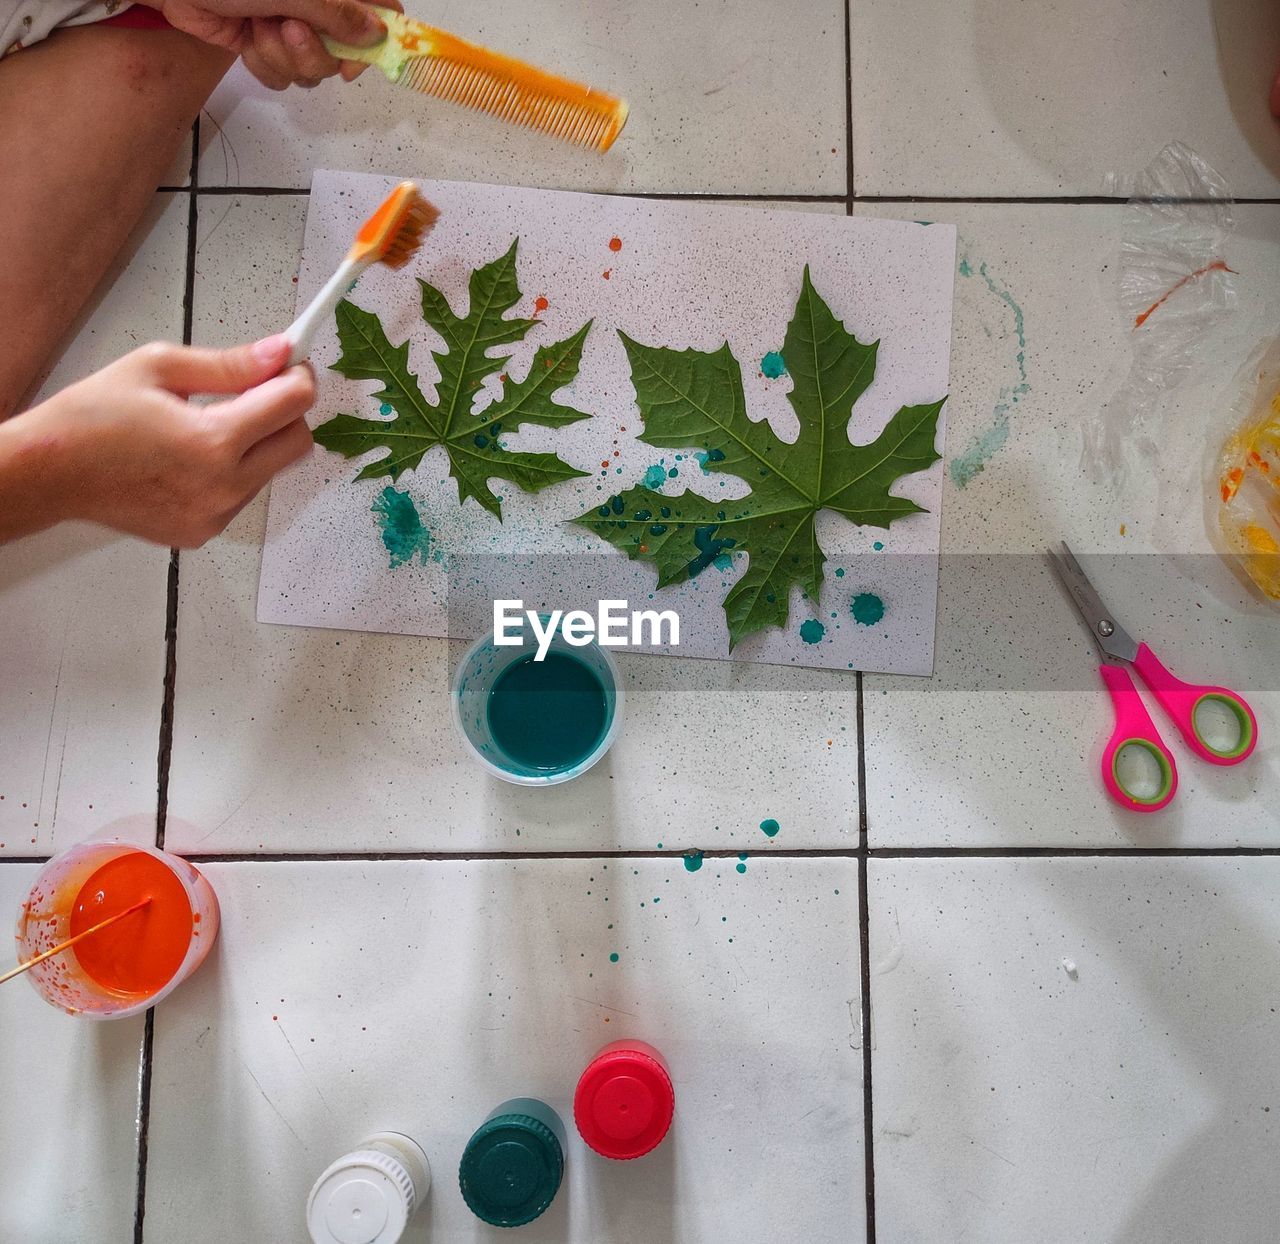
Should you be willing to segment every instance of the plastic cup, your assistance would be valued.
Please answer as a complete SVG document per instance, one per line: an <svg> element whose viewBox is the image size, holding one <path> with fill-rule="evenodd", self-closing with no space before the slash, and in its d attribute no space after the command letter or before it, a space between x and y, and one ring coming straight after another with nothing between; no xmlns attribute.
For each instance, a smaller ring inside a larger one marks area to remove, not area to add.
<svg viewBox="0 0 1280 1244"><path fill-rule="evenodd" d="M426 1197L430 1184L430 1167L425 1153L410 1137L394 1132L380 1132L364 1140L354 1150L335 1161L323 1172L311 1190L306 1209L307 1228L314 1244L396 1244Z"/></svg>
<svg viewBox="0 0 1280 1244"><path fill-rule="evenodd" d="M459 1165L459 1182L462 1195L471 1211L482 1221L500 1227L522 1226L538 1218L552 1204L563 1178L566 1137L562 1121L553 1109L537 1099L517 1098L500 1104L470 1138Z"/></svg>
<svg viewBox="0 0 1280 1244"><path fill-rule="evenodd" d="M674 1110L674 1090L665 1060L654 1047L637 1040L622 1040L607 1045L597 1053L582 1074L574 1096L574 1120L587 1146L608 1159L629 1160L643 1156L661 1144L671 1126Z"/></svg>
<svg viewBox="0 0 1280 1244"><path fill-rule="evenodd" d="M534 767L509 754L492 735L488 714L490 694L499 678L512 666L536 653L537 643L529 628L525 628L520 646L497 646L490 632L476 641L462 658L453 678L451 705L453 723L466 751L489 773L505 781L524 786L547 786L566 782L586 772L606 754L620 731L624 698L617 667L607 650L592 642L582 647L568 644L558 627L547 652L567 655L582 663L599 679L605 702L605 723L596 745L585 755L562 768L548 769Z"/></svg>
<svg viewBox="0 0 1280 1244"><path fill-rule="evenodd" d="M166 864L180 883L192 908L191 940L181 964L163 986L145 995L118 992L94 979L82 968L74 946L26 971L25 977L48 1003L65 1011L95 1019L115 1019L135 1015L155 1005L192 974L206 958L217 936L220 920L218 901L207 879L189 862L153 847L115 841L92 840L76 846L49 861L38 875L20 910L15 935L19 962L24 962L72 936L71 919L74 904L87 880L112 860L134 853L143 853Z"/></svg>

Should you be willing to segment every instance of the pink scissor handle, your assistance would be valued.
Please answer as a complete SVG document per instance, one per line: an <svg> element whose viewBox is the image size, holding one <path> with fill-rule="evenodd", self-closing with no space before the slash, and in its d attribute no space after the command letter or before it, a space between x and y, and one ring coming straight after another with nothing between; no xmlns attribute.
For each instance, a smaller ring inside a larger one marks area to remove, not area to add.
<svg viewBox="0 0 1280 1244"><path fill-rule="evenodd" d="M1234 765L1246 759L1254 750L1257 740L1257 725L1253 711L1243 698L1226 688L1206 685L1194 685L1183 682L1170 673L1143 642L1138 648L1133 664L1158 701L1176 725L1190 749L1203 760L1219 765ZM1197 708L1206 700L1219 702L1235 717L1238 730L1238 740L1233 747L1220 750L1207 743L1200 733L1195 718Z"/></svg>
<svg viewBox="0 0 1280 1244"><path fill-rule="evenodd" d="M1138 812L1154 812L1166 806L1176 793L1178 780L1176 762L1160 737L1126 669L1122 666L1104 663L1099 668L1100 675L1110 694L1116 718L1115 729L1104 750L1102 761L1102 779L1109 794L1122 805ZM1131 747L1141 749L1149 754L1157 765L1160 777L1156 789L1149 795L1131 792L1123 785L1118 766L1121 751Z"/></svg>

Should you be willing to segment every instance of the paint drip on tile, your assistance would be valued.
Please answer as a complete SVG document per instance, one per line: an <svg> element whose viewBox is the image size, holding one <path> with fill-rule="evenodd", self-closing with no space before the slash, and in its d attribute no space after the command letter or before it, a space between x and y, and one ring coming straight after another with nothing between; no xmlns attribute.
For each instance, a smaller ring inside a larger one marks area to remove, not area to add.
<svg viewBox="0 0 1280 1244"><path fill-rule="evenodd" d="M1011 413L1029 390L1026 362L1026 341L1023 311L1005 286L992 277L985 261L981 261L975 270L967 255L961 258L958 271L962 278L971 278L976 274L984 283L988 291L1005 304L1012 316L1012 325L1017 344L1015 357L1016 377L1014 383L1001 386L994 405L992 423L973 438L962 453L952 458L948 470L957 487L964 488L979 474L1008 441Z"/></svg>

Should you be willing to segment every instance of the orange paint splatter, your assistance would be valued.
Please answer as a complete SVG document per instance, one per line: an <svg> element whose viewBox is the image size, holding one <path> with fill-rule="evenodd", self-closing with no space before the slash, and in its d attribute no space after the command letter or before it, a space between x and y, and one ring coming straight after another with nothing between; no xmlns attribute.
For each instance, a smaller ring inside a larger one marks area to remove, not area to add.
<svg viewBox="0 0 1280 1244"><path fill-rule="evenodd" d="M615 236L611 238L608 244L610 250L616 253L622 249L623 242L619 237Z"/></svg>
<svg viewBox="0 0 1280 1244"><path fill-rule="evenodd" d="M548 307L548 301L544 296L540 296L535 299L535 311L540 312L545 311Z"/></svg>
<svg viewBox="0 0 1280 1244"><path fill-rule="evenodd" d="M1154 311L1166 301L1179 289L1194 279L1211 271L1221 271L1235 274L1235 270L1230 269L1223 260L1215 260L1180 279L1145 311L1135 318L1134 328L1141 327Z"/></svg>
<svg viewBox="0 0 1280 1244"><path fill-rule="evenodd" d="M611 279L611 269L606 270L602 273L603 279L607 280Z"/></svg>
<svg viewBox="0 0 1280 1244"><path fill-rule="evenodd" d="M1119 528L1119 532L1122 537L1126 535L1127 528L1125 523L1121 523Z"/></svg>

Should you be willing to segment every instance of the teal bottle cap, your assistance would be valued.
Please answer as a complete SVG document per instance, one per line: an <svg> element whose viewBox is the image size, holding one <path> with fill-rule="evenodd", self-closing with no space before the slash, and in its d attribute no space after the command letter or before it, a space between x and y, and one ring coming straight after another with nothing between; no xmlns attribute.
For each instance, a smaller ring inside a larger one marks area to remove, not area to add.
<svg viewBox="0 0 1280 1244"><path fill-rule="evenodd" d="M555 1133L540 1120L523 1114L503 1114L487 1120L473 1135L467 1145L460 1164L459 1181L464 1200L475 1215L492 1226L513 1227L532 1222L550 1206L558 1191L564 1171L564 1154Z"/></svg>

